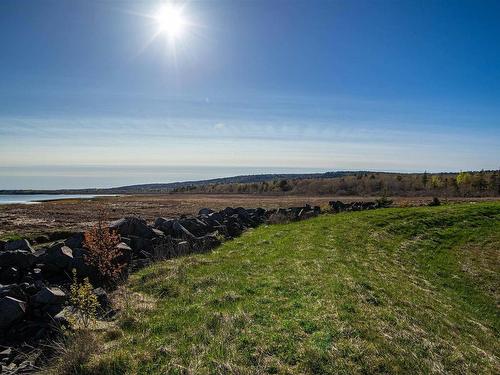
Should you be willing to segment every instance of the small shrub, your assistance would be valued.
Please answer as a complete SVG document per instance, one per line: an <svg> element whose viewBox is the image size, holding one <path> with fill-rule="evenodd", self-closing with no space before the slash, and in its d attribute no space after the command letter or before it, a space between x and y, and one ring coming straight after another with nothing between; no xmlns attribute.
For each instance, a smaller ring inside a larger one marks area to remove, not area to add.
<svg viewBox="0 0 500 375"><path fill-rule="evenodd" d="M70 302L74 310L72 315L68 318L71 325L75 328L81 327L86 329L93 325L95 321L99 304L97 297L93 292L93 287L87 277L80 283L77 279L75 270L73 270L73 281L70 287Z"/></svg>
<svg viewBox="0 0 500 375"><path fill-rule="evenodd" d="M100 210L98 221L93 227L84 234L84 245L87 249L88 253L85 257L85 261L89 264L97 268L101 276L104 283L113 284L119 279L125 266L123 262L118 261L123 254L121 250L117 246L120 241L119 235L107 227L105 223L106 214L104 210Z"/></svg>
<svg viewBox="0 0 500 375"><path fill-rule="evenodd" d="M432 206L437 206L441 205L441 203L439 199L440 198L434 197L433 198L432 202L431 202L427 205Z"/></svg>

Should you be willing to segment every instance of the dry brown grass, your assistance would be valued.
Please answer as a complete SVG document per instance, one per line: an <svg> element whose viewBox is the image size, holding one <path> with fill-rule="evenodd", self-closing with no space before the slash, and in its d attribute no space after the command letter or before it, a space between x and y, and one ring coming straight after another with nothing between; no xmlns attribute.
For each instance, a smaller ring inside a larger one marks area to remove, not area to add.
<svg viewBox="0 0 500 375"><path fill-rule="evenodd" d="M31 205L0 205L0 238L13 234L32 237L49 232L65 230L70 231L79 231L90 227L97 221L99 212L98 207L104 205L109 212L109 220L115 220L126 216L137 215L151 222L158 216L173 217L196 214L200 208L207 207L214 209L222 209L228 206L258 207L269 208L283 208L307 204L320 206L326 209L330 200L337 199L347 202L353 201L374 200L372 197L349 196L343 197L305 195L301 196L237 194L161 194L157 195L134 195L115 197L105 197L89 200L80 200L76 199L48 202ZM433 197L394 198L395 205L417 206L429 203ZM494 198L451 198L450 202L499 200Z"/></svg>
<svg viewBox="0 0 500 375"><path fill-rule="evenodd" d="M50 345L51 350L55 353L55 359L49 367L40 372L41 374L52 375L71 375L84 373L86 365L92 356L99 351L101 344L97 334L91 330L85 329L65 333L57 340L53 341Z"/></svg>

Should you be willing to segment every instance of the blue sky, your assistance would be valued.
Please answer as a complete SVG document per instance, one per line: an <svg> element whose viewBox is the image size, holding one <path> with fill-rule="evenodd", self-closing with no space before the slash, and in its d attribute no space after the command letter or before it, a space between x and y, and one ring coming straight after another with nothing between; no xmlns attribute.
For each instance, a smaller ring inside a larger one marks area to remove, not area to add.
<svg viewBox="0 0 500 375"><path fill-rule="evenodd" d="M193 1L177 3L189 24L175 43L169 43L166 36L160 33L154 16L162 1L125 1L1 0L0 9L0 189L106 186L215 177L236 174L288 171L320 171L346 169L402 171L445 171L465 169L500 168L500 1Z"/></svg>

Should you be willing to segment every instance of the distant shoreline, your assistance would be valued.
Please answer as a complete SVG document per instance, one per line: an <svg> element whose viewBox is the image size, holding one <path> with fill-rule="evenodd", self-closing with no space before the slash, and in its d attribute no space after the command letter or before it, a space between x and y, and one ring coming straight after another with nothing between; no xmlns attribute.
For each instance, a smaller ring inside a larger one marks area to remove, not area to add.
<svg viewBox="0 0 500 375"><path fill-rule="evenodd" d="M120 195L114 194L2 194L0 197L0 205L23 204L39 204L47 202L61 201L66 200L87 200L102 197L116 197ZM25 199L20 199L22 197Z"/></svg>

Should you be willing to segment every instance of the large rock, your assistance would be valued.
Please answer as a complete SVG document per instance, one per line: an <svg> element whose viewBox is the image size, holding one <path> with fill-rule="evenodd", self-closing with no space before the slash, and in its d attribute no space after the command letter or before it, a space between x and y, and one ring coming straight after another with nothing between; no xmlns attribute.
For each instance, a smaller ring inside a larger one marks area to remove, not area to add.
<svg viewBox="0 0 500 375"><path fill-rule="evenodd" d="M176 242L172 240L171 236L166 236L155 240L152 251L153 259L160 260L172 258L175 254L176 246Z"/></svg>
<svg viewBox="0 0 500 375"><path fill-rule="evenodd" d="M82 248L84 243L84 234L80 232L76 233L75 233L70 237L64 240L64 244L68 247L72 249L78 248Z"/></svg>
<svg viewBox="0 0 500 375"><path fill-rule="evenodd" d="M172 229L172 225L175 220L167 218L160 217L155 220L154 227L160 230L165 234L171 234Z"/></svg>
<svg viewBox="0 0 500 375"><path fill-rule="evenodd" d="M246 218L250 218L250 214L245 208L241 207L238 207L234 209L235 213L241 216Z"/></svg>
<svg viewBox="0 0 500 375"><path fill-rule="evenodd" d="M110 228L118 233L118 234L129 237L130 235L146 238L153 238L155 235L154 231L146 223L146 221L135 217L126 217L128 218L121 219L111 223Z"/></svg>
<svg viewBox="0 0 500 375"><path fill-rule="evenodd" d="M47 249L46 253L43 257L43 260L47 268L52 271L57 270L64 270L71 271L73 263L74 258L72 249L65 245L64 242L59 242L54 244L49 248Z"/></svg>
<svg viewBox="0 0 500 375"><path fill-rule="evenodd" d="M5 244L4 246L4 250L8 251L17 250L25 250L30 252L34 252L28 240L24 239L20 239L18 240L10 241Z"/></svg>
<svg viewBox="0 0 500 375"><path fill-rule="evenodd" d="M239 218L237 214L235 214L225 219L224 224L225 225L227 229L227 233L230 238L232 238L240 236L244 229L241 224L239 220Z"/></svg>
<svg viewBox="0 0 500 375"><path fill-rule="evenodd" d="M162 231L156 228L152 228L153 234L154 232L154 237L164 237L165 235L166 234Z"/></svg>
<svg viewBox="0 0 500 375"><path fill-rule="evenodd" d="M212 225L210 225L202 220L197 218L185 218L187 219L182 219L177 222L183 226L189 233L197 237L206 235L212 231Z"/></svg>
<svg viewBox="0 0 500 375"><path fill-rule="evenodd" d="M210 213L208 216L208 220L215 222L215 225L219 225L223 223L224 217L221 213L215 212L214 213Z"/></svg>
<svg viewBox="0 0 500 375"><path fill-rule="evenodd" d="M3 267L15 267L21 269L26 269L31 267L34 263L36 259L35 255L31 251L21 250L15 250L11 251L4 251L0 252L0 265Z"/></svg>
<svg viewBox="0 0 500 375"><path fill-rule="evenodd" d="M63 304L66 300L66 295L60 288L56 287L45 287L37 293L31 298L31 302L36 305L56 305Z"/></svg>
<svg viewBox="0 0 500 375"><path fill-rule="evenodd" d="M186 255L191 253L191 247L188 241L183 241L179 243L178 243L176 247L176 254L177 256L181 256Z"/></svg>
<svg viewBox="0 0 500 375"><path fill-rule="evenodd" d="M142 237L133 235L130 235L130 248L135 252L133 253L138 253L142 250L149 251L151 251L153 247L152 242L153 244L152 239Z"/></svg>
<svg viewBox="0 0 500 375"><path fill-rule="evenodd" d="M0 299L0 330L6 329L14 323L19 320L25 315L26 311L26 303L22 301L9 296L7 296Z"/></svg>
<svg viewBox="0 0 500 375"><path fill-rule="evenodd" d="M131 247L124 242L120 242L120 243L116 245L116 248L119 249L122 254L131 254L132 251Z"/></svg>
<svg viewBox="0 0 500 375"><path fill-rule="evenodd" d="M203 216L208 216L210 214L214 212L214 211L208 208L203 208L199 210L198 215Z"/></svg>
<svg viewBox="0 0 500 375"><path fill-rule="evenodd" d="M0 268L0 283L3 284L9 284L16 283L20 280L21 274L19 269L15 267L5 267Z"/></svg>
<svg viewBox="0 0 500 375"><path fill-rule="evenodd" d="M19 300L26 301L27 297L25 292L21 286L22 285L14 284L9 284L11 285L6 285L0 286L0 298L6 297L7 296L12 297Z"/></svg>
<svg viewBox="0 0 500 375"><path fill-rule="evenodd" d="M194 239L195 237L192 233L179 222L179 220L175 220L172 224L172 235L176 237L177 238L190 239Z"/></svg>
<svg viewBox="0 0 500 375"><path fill-rule="evenodd" d="M78 319L78 315L76 310L74 307L70 306L65 306L65 307L58 312L58 313L53 316L53 322L60 326L64 327L68 327L72 324L69 322L77 320Z"/></svg>
<svg viewBox="0 0 500 375"><path fill-rule="evenodd" d="M0 352L0 361L6 361L10 359L13 355L14 354L12 348L9 347L1 351Z"/></svg>

